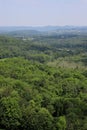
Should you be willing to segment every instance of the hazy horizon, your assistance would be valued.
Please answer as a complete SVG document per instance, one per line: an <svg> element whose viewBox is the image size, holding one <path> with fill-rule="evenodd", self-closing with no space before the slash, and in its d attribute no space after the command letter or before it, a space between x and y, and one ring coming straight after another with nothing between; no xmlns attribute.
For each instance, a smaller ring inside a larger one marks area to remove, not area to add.
<svg viewBox="0 0 87 130"><path fill-rule="evenodd" d="M87 27L87 25L20 25L22 26L18 25L0 25L0 27L21 27L19 28L24 27L26 28L27 27Z"/></svg>
<svg viewBox="0 0 87 130"><path fill-rule="evenodd" d="M86 18L87 12L87 0L0 0L0 26L30 26L34 27L41 26L76 26L87 26L87 16Z"/></svg>

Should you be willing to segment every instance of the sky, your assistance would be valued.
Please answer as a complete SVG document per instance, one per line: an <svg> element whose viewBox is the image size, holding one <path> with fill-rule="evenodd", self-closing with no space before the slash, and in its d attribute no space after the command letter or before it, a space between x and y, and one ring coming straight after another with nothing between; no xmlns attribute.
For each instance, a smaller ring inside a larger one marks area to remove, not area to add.
<svg viewBox="0 0 87 130"><path fill-rule="evenodd" d="M0 0L0 26L46 26L50 25L59 26L71 25L78 26L87 26L87 0Z"/></svg>

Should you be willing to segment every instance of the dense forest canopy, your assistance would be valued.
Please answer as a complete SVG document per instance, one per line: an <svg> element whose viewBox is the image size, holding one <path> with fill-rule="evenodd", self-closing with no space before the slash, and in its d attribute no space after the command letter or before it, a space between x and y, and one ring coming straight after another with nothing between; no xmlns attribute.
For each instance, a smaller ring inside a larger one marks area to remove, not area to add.
<svg viewBox="0 0 87 130"><path fill-rule="evenodd" d="M24 32L25 36L19 36L19 32L15 37L14 32L11 37L11 35L5 34L0 36L0 129L3 130L21 130L19 129L26 130L87 130L87 34L85 33L80 34L76 33L71 33L70 29L70 33L57 33L56 36L54 32L38 35L34 34L33 36L28 34Z"/></svg>

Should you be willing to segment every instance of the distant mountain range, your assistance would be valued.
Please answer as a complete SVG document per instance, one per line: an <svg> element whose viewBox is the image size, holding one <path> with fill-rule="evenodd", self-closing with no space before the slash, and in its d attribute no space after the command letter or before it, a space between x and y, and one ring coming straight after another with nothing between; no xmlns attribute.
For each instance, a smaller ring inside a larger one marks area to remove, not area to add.
<svg viewBox="0 0 87 130"><path fill-rule="evenodd" d="M27 36L25 37L31 36L44 35L42 34L49 35L56 35L66 33L73 33L77 34L84 33L82 34L86 33L87 35L87 26L70 26L66 25L68 26L34 26L36 27L28 26L8 26L4 27L6 26L0 27L0 32L1 36L3 34L13 36L17 37L15 36Z"/></svg>
<svg viewBox="0 0 87 130"><path fill-rule="evenodd" d="M66 25L68 26L0 26L0 32L8 32L22 30L31 30L44 31L53 31L59 29L64 30L69 29L67 30L73 29L74 30L78 29L85 30L86 29L87 31L87 26L70 26Z"/></svg>

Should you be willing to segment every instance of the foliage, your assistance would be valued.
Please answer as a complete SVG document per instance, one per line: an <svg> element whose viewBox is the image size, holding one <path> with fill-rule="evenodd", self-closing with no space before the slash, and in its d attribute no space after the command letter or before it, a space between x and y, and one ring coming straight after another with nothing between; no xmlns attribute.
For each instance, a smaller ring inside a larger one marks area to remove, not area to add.
<svg viewBox="0 0 87 130"><path fill-rule="evenodd" d="M65 39L61 39L61 37L40 37L32 40L28 40L24 41L21 39L0 36L0 94L0 128L6 130L21 130L19 129L26 130L65 130L87 130L87 73L86 58L87 52L86 54L87 49L86 42L82 44L83 38L81 36L77 37L65 37ZM58 65L58 63L65 63L64 61L69 61L66 63L70 63L66 66ZM71 63L71 66L74 61L75 65L79 64L79 67L75 66L76 67L68 67ZM85 67L81 67L81 65L84 66Z"/></svg>

